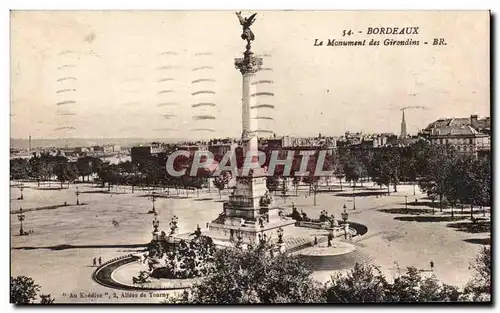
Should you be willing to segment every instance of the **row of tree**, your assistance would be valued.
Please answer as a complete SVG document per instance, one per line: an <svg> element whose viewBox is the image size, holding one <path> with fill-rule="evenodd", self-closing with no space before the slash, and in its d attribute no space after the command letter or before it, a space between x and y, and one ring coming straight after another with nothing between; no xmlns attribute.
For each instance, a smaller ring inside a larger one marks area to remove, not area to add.
<svg viewBox="0 0 500 313"><path fill-rule="evenodd" d="M484 301L491 301L491 249L485 246L471 265L474 271L473 277L463 289L442 283L434 276L424 276L416 267L408 267L406 272L391 280L387 279L376 266L356 264L350 271L332 277L328 283L321 284L311 278L311 272L299 257L284 254L273 256L261 250L220 249L215 254L215 270L214 274L204 278L190 290L167 299L166 303L215 304L273 303L396 303L429 302Z"/></svg>
<svg viewBox="0 0 500 313"><path fill-rule="evenodd" d="M405 182L417 185L428 194L430 198L439 198L439 203L462 204L489 206L491 197L491 158L478 158L472 155L460 153L448 146L431 145L424 141L420 141L412 145L403 147L385 147L374 149L338 149L337 153L326 154L321 170L331 172L340 182L341 189L343 180L355 185L370 179L379 185L387 187L387 192L396 191L399 184ZM29 159L11 159L11 179L33 179L39 182L54 177L62 184L80 178L89 180L90 176L96 175L101 183L109 185L152 186L198 189L208 185L213 172L207 169L200 169L194 177L190 176L193 157L178 156L173 164L175 170L186 169L186 174L179 177L170 176L165 167L166 157L149 159L135 163L129 161L117 164L112 164L93 157L81 157L75 162L70 162L63 156L50 156L46 155ZM331 177L321 177L315 175L321 153L317 151L309 157L309 161L306 165L307 176L299 176L303 156L295 153L290 173L285 173L285 165L278 165L275 169L273 177L268 177L268 189L272 191L281 190L286 195L288 184L283 180L290 179L296 191L300 182L309 185L311 191L316 191L318 183L322 178L328 184ZM220 190L226 188L231 177L228 172L215 178L214 185ZM280 150L278 159L285 159L289 151ZM268 161L264 166L270 166Z"/></svg>
<svg viewBox="0 0 500 313"><path fill-rule="evenodd" d="M10 176L11 180L15 180L32 179L38 182L38 186L41 181L50 180L55 176L57 180L61 183L61 188L63 187L63 183L73 181L79 176L80 170L78 167L79 163L69 162L65 156L51 156L43 155L45 156L35 157L28 159L21 158L11 159L10 164Z"/></svg>
<svg viewBox="0 0 500 313"><path fill-rule="evenodd" d="M38 157L34 157L30 159L17 158L10 161L10 178L13 180L36 180L40 186L40 182L55 179L61 183L61 189L64 183L70 183L80 178L84 181L90 181L90 177L94 176L104 187L107 183L108 190L114 185L128 185L133 187L138 186L154 186L178 188L199 189L208 184L208 175L201 175L194 177L189 176L188 170L185 175L178 177L168 176L165 166L160 164L157 160L148 160L135 164L129 161L116 164L105 162L98 158L92 157L82 157L77 159L76 162L70 162L65 156L57 156L43 155Z"/></svg>
<svg viewBox="0 0 500 313"><path fill-rule="evenodd" d="M356 186L359 182L362 186L364 181L371 180L380 186L386 186L388 195L392 188L396 193L398 185L402 182L418 185L432 199L439 198L441 205L448 203L455 206L457 203L484 206L490 206L491 196L491 162L489 157L477 157L471 154L460 153L451 146L437 145L432 145L424 141L419 141L411 145L402 147L384 147L373 149L338 149L337 153L325 155L322 171L333 171L333 176L338 179L342 191L342 179ZM328 186L331 177L320 177L315 175L319 153L310 156L307 168L309 175L304 177L294 175L299 172L302 158L298 156L294 158L290 175L295 189L301 182L309 185L311 191L316 192L318 183L323 178ZM284 166L280 164L275 172L276 176L268 179L268 190L278 190L287 184L280 185L279 179L288 179L284 172ZM287 151L280 151L280 155L284 160ZM285 187L282 192L286 193Z"/></svg>

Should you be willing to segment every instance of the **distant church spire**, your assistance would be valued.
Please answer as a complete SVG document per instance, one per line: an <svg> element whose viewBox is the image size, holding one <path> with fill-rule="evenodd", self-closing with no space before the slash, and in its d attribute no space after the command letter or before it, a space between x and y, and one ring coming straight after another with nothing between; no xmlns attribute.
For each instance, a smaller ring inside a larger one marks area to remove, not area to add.
<svg viewBox="0 0 500 313"><path fill-rule="evenodd" d="M401 133L400 138L405 138L407 137L407 133L405 117L404 110L402 110L402 114L401 129Z"/></svg>

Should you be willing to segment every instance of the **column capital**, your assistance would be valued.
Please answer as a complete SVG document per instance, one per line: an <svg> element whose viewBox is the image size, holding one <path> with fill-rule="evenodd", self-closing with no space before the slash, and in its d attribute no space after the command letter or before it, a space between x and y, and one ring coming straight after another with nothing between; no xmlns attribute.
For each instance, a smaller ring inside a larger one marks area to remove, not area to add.
<svg viewBox="0 0 500 313"><path fill-rule="evenodd" d="M253 74L259 71L260 70L263 63L263 59L259 57L254 57L252 52L249 53L245 52L243 58L235 58L234 64L236 69L240 70L241 74L244 75L249 74Z"/></svg>

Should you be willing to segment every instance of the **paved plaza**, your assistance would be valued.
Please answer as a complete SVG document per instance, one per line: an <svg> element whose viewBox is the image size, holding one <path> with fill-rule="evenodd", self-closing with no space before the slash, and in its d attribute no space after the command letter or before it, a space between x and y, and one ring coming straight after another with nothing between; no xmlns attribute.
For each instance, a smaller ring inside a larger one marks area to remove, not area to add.
<svg viewBox="0 0 500 313"><path fill-rule="evenodd" d="M16 214L11 214L11 276L25 275L31 277L42 286L41 292L51 294L59 302L107 302L97 298L69 298L69 294L89 293L93 292L111 295L114 291L120 298L113 301L131 302L129 296L95 283L91 278L95 267L91 267L93 258L101 256L104 261L123 255L138 252L138 246L151 241L152 214L146 214L152 207L151 199L147 195L151 192L138 189L132 194L130 187L114 189L109 195L106 188L93 187L89 184L78 184L80 201L84 205L76 206L76 185L70 185L69 189L53 190L39 190L36 183L29 183L23 192L25 200L17 200L20 192L17 188L11 188L11 212L17 211L22 206L24 210L34 209L25 213L24 230L34 230L30 236L19 236L19 223ZM285 201L279 194L274 196L277 205L284 207L287 214L291 212L292 203L312 218L318 218L321 211L326 209L339 220L345 203L351 221L366 225L369 231L353 243L367 259L363 261L378 265L388 277L392 277L409 265L428 271L430 260L435 263L434 274L444 283L463 286L471 276L469 265L481 246L472 242L476 239L489 239L490 233L469 233L447 226L451 222L439 221L411 221L396 219L406 214L385 213L379 210L405 207L405 194L412 209L430 209L413 203L415 199L425 204L425 196L417 189L415 197L411 186L398 186L398 192L377 198L376 194L387 190L375 187L370 183L356 190L356 199L352 198L352 188L346 188L342 191L335 185L332 192L317 193L315 207L313 196L308 194L307 186L300 186L297 197L292 189ZM178 225L181 233L192 232L198 224L202 229L222 211L222 203L217 189L212 188L210 192L206 189L196 192L181 190L178 197L175 190L170 190L170 198L157 197L155 205L160 223L159 229L167 231L173 214L179 217ZM147 297L134 298L134 302L160 302L167 292L147 293ZM321 281L326 281L334 271L316 271L312 276ZM297 237L304 230L297 227L287 230L283 237ZM223 190L221 200L227 200L229 190ZM65 203L69 206L52 209L45 208ZM435 216L450 215L446 212L441 214L437 208ZM463 214L464 221L469 218L469 214ZM353 199L357 207L353 211Z"/></svg>

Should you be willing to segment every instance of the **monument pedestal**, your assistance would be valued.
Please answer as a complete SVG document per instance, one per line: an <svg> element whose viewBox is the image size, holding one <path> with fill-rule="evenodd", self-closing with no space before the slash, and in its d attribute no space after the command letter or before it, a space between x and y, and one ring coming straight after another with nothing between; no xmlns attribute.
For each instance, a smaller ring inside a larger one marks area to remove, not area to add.
<svg viewBox="0 0 500 313"><path fill-rule="evenodd" d="M272 238L277 236L276 232L279 228L294 227L295 220L288 218L284 218L279 215L279 211L266 187L265 177L263 171L256 170L255 173L260 175L247 177L237 177L236 186L228 201L224 203L223 212L220 216L209 224L209 228L210 232L229 240L235 239L238 234L242 236L243 242L247 243L258 242L258 235L267 234L268 238Z"/></svg>
<svg viewBox="0 0 500 313"><path fill-rule="evenodd" d="M221 238L228 240L236 240L236 236L240 234L244 243L250 243L254 244L258 243L258 239L259 234L266 234L268 238L276 238L277 236L276 232L279 228L283 228L286 233L286 227L294 227L295 221L293 220L285 220L279 221L272 223L267 223L262 227L259 226L247 221L242 220L241 224L237 225L230 225L222 224L217 221L213 221L213 222L209 224L209 228L210 232L216 235Z"/></svg>
<svg viewBox="0 0 500 313"><path fill-rule="evenodd" d="M296 222L292 219L287 219L279 216L279 212L274 205L272 198L266 187L266 175L261 167L257 165L256 159L258 148L258 141L254 131L259 129L257 125L257 119L251 114L256 105L256 88L253 82L254 74L260 70L263 63L261 58L254 56L251 50L251 42L255 39L249 27L253 21L242 18L239 14L240 22L244 29L241 38L247 41L246 49L242 58L236 58L233 63L242 75L242 143L245 156L245 164L236 178L236 186L228 202L224 203L223 211L220 216L209 224L209 230L217 236L236 241L239 236L244 243L257 243L259 234L272 238L277 235L276 231L280 228L292 227ZM247 158L252 160L247 164ZM244 170L249 170L246 174Z"/></svg>

